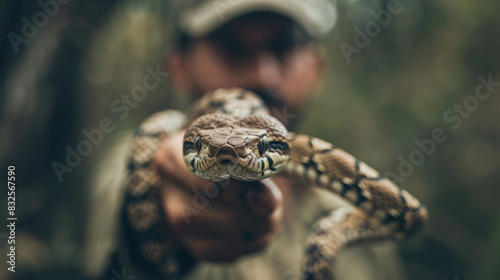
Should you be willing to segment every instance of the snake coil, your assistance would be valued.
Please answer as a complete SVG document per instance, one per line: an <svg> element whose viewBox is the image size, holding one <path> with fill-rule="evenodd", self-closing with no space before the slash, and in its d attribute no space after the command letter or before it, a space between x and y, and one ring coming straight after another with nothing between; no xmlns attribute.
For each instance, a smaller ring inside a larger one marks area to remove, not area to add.
<svg viewBox="0 0 500 280"><path fill-rule="evenodd" d="M230 178L249 181L260 180L281 173L300 181L305 186L313 185L335 193L351 203L355 208L343 208L332 211L329 215L317 221L305 245L306 257L302 266L302 278L319 280L334 279L334 264L341 249L348 244L360 241L371 241L389 239L400 241L410 237L421 229L427 219L427 211L413 195L402 189L367 165L341 149L325 141L305 135L298 135L288 132L282 123L270 115L263 101L254 93L238 88L218 89L204 96L195 104L189 126L187 119L183 114L173 111L160 112L147 119L139 128L131 151L127 192L123 213L126 236L130 245L129 252L141 266L157 273L175 278L179 268L174 255L174 245L165 230L165 222L158 199L158 176L151 163L152 159L162 140L174 132L186 128L183 149L184 158L187 168L199 178L212 181L220 181Z"/></svg>

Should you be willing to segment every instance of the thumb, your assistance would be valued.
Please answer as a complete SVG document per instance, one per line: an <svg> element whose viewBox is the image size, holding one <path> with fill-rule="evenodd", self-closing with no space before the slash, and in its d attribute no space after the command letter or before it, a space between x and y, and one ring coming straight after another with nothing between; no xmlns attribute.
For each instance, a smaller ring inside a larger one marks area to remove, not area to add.
<svg viewBox="0 0 500 280"><path fill-rule="evenodd" d="M274 212L276 208L281 202L283 198L282 192L274 182L270 179L265 179L258 182L251 184L246 193L246 200L247 204L254 215L259 216L267 216Z"/></svg>

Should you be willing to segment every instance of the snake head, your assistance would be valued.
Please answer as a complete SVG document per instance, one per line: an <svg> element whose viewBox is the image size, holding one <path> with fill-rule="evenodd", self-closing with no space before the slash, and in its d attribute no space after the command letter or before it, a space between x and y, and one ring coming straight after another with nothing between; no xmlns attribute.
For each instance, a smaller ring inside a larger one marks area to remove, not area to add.
<svg viewBox="0 0 500 280"><path fill-rule="evenodd" d="M208 114L197 119L188 127L185 135L183 149L185 162L190 171L200 178L213 181L219 181L231 178L246 181L255 181L270 177L278 173L286 166L289 156L289 148L287 140L288 133L285 127L276 119L267 115L256 115L240 118L231 115L217 114Z"/></svg>

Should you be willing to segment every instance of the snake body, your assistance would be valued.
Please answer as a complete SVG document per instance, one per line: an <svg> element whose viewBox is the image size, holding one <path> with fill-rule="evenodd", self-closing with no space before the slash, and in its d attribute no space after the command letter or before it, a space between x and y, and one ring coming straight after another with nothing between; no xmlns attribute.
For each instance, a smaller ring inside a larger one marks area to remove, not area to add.
<svg viewBox="0 0 500 280"><path fill-rule="evenodd" d="M315 223L314 227L305 245L306 257L301 267L302 279L334 279L334 264L342 247L355 242L389 239L400 241L410 237L421 229L427 218L427 211L414 196L399 187L367 165L334 145L314 137L289 133L282 123L270 115L263 101L254 93L238 88L218 89L204 96L195 104L189 125L183 115L169 111L155 114L141 125L136 135L130 158L128 188L123 213L129 244L135 244L128 250L143 266L161 274L174 277L179 269L175 262L174 247L170 240L158 199L158 177L151 162L154 154L163 139L175 131L186 128L183 150L186 166L197 176L205 180L218 181L229 179L252 181L266 178L281 173L308 186L313 185L335 193L350 202L355 207L337 209Z"/></svg>

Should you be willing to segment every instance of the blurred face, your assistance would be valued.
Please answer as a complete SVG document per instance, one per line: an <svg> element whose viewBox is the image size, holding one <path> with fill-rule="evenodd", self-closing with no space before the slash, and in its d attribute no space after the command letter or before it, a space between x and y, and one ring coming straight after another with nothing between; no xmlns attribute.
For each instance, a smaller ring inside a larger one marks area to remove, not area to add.
<svg viewBox="0 0 500 280"><path fill-rule="evenodd" d="M260 95L271 109L275 108L280 112L291 114L300 112L311 98L319 83L322 63L316 47L312 44L308 44L307 36L293 22L286 18L275 14L260 14L241 17L227 24L207 37L194 40L185 52L175 54L171 57L170 64L174 87L177 91L191 94L195 97L221 87L242 87L253 91Z"/></svg>

